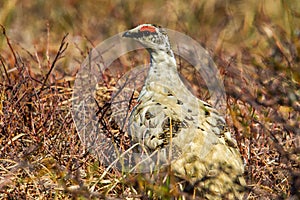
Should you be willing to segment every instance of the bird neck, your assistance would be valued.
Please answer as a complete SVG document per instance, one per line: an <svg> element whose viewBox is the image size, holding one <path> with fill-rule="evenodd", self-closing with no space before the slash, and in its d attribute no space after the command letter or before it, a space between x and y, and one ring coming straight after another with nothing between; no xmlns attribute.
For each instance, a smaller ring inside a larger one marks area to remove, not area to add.
<svg viewBox="0 0 300 200"><path fill-rule="evenodd" d="M156 50L154 51L149 51L150 53L150 67L147 78L146 83L148 83L153 82L166 84L177 81L181 81L180 80L177 69L176 62L174 55L172 51L173 50L166 51L160 50Z"/></svg>
<svg viewBox="0 0 300 200"><path fill-rule="evenodd" d="M146 80L139 97L138 102L143 98L148 98L154 95L159 94L164 94L170 91L175 95L179 95L183 98L193 96L191 92L187 89L181 79L177 70L176 61L173 52L170 50L169 52L163 51L159 51L150 51L150 68Z"/></svg>

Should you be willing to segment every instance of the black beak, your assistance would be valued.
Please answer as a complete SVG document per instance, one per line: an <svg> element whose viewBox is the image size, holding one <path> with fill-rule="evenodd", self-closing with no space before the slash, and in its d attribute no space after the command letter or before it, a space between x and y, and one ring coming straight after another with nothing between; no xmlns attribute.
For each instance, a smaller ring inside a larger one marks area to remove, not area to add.
<svg viewBox="0 0 300 200"><path fill-rule="evenodd" d="M122 37L133 38L133 39L136 38L136 39L142 36L143 36L142 32L136 32L129 30L130 31L126 31L122 36Z"/></svg>
<svg viewBox="0 0 300 200"><path fill-rule="evenodd" d="M124 37L132 37L132 34L128 31L127 31L121 36Z"/></svg>

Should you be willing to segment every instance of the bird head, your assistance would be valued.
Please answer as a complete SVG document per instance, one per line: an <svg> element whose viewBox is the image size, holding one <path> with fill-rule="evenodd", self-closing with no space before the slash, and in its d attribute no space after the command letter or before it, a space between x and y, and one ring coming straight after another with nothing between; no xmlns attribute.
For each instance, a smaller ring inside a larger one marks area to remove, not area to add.
<svg viewBox="0 0 300 200"><path fill-rule="evenodd" d="M142 24L130 30L126 31L123 35L123 37L131 38L139 42L147 49L151 51L151 50L155 50L170 51L170 45L168 37L166 31L160 27L150 24Z"/></svg>

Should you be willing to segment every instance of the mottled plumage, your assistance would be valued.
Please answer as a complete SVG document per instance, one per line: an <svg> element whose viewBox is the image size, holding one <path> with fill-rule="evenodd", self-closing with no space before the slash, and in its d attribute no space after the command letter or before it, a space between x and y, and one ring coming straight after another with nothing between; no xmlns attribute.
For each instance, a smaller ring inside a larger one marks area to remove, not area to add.
<svg viewBox="0 0 300 200"><path fill-rule="evenodd" d="M129 121L129 132L132 138L133 143L139 143L150 152L158 151L160 154L160 160L164 161L171 160L171 168L177 176L188 181L195 186L200 194L211 199L220 198L225 195L232 197L241 198L243 188L240 183L244 184L244 180L242 176L244 169L240 154L237 149L236 141L232 138L226 126L224 118L213 108L207 103L198 99L187 89L181 80L178 73L175 58L171 48L167 34L162 28L148 24L144 24L124 33L124 37L132 38L138 41L149 51L151 64L147 78L138 98L138 103L132 111ZM170 158L169 150L170 144L174 155Z"/></svg>

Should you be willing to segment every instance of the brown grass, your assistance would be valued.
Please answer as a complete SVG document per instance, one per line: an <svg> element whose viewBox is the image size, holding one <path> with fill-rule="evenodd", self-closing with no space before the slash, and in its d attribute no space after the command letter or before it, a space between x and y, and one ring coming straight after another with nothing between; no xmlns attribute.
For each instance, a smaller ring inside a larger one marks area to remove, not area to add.
<svg viewBox="0 0 300 200"><path fill-rule="evenodd" d="M105 166L84 148L78 136L71 114L71 102L74 80L81 63L94 45L119 32L130 28L139 23L150 22L185 33L198 41L209 50L223 77L227 96L227 122L236 138L246 166L245 175L248 187L247 199L277 199L300 198L300 176L299 166L300 156L300 64L299 3L295 1L206 1L192 1L188 4L178 1L166 3L159 1L129 1L131 3L98 1L94 3L77 0L68 1L64 3L57 1L35 3L26 0L16 2L16 6L11 6L9 1L3 1L0 6L5 12L0 11L1 34L0 41L0 199L94 199L155 198L157 195L166 198L183 195L177 191L170 190L169 186L173 184L172 179L161 186L135 174L125 175L113 168L107 171ZM148 61L147 58L125 57L113 64L123 66L125 70ZM197 90L200 97L206 99L205 88ZM189 80L189 67L181 72ZM191 80L193 85L200 86L202 81ZM71 33L64 39L66 32ZM102 99L104 104L108 99ZM114 87L113 80L110 86ZM185 67L184 62L180 67Z"/></svg>

